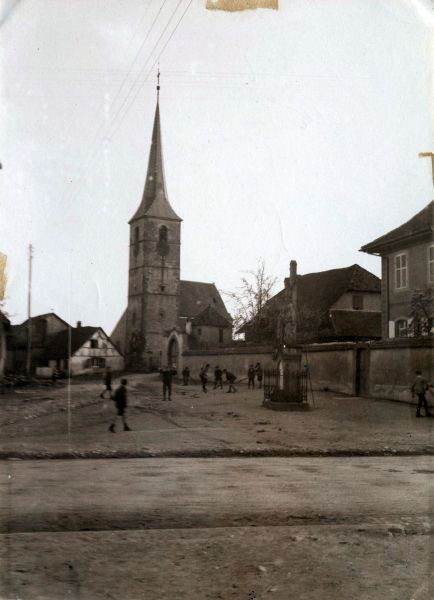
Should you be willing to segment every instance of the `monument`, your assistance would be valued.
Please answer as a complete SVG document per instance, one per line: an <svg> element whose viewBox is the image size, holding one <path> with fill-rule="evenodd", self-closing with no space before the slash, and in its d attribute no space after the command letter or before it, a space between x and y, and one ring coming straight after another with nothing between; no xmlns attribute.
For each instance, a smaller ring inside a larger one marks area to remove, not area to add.
<svg viewBox="0 0 434 600"><path fill-rule="evenodd" d="M264 397L263 406L275 410L310 410L307 401L307 372L302 367L302 356L301 349L297 344L297 262L293 259L290 264L290 277L285 279L285 288L284 301L277 320L277 335L278 345L274 357L274 365L264 371Z"/></svg>

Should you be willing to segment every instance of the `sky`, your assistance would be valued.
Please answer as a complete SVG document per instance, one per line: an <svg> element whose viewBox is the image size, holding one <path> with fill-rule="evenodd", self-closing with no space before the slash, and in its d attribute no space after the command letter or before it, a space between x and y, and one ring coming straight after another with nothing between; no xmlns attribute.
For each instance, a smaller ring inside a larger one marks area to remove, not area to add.
<svg viewBox="0 0 434 600"><path fill-rule="evenodd" d="M236 289L245 271L254 269L262 257L268 273L278 279L276 291L282 287L291 259L297 260L299 274L358 264L380 276L380 259L359 252L360 247L412 217L434 198L430 159L417 157L419 152L433 151L433 67L432 39L434 16L430 0L280 0L279 10L261 10L230 13L205 9L206 0L0 0L0 251L8 255L6 309L13 323L21 323L27 316L28 244L33 244L32 315L53 311L69 322L102 327L110 334L127 303L129 221L140 202L144 185L156 99L157 62L161 72L160 108L166 181L170 203L182 219L181 279L214 282L221 291Z"/></svg>

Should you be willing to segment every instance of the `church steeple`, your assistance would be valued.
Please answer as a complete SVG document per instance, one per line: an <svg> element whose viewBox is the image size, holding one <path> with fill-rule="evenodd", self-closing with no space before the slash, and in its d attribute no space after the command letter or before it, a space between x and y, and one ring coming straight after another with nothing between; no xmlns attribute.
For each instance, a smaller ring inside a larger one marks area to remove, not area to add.
<svg viewBox="0 0 434 600"><path fill-rule="evenodd" d="M157 92L157 100L146 180L140 205L130 222L129 280L128 289L128 304L126 314L125 336L126 360L128 366L147 370L160 367L165 363L167 333L177 327L179 308L181 220L171 207L167 195L164 174L161 138L159 100L159 78Z"/></svg>
<svg viewBox="0 0 434 600"><path fill-rule="evenodd" d="M181 221L180 217L176 214L169 202L165 183L162 148L159 101L160 81L160 74L158 70L157 98L157 102L154 120L151 145L146 179L141 204L130 221L131 222L142 217L148 216L178 221Z"/></svg>

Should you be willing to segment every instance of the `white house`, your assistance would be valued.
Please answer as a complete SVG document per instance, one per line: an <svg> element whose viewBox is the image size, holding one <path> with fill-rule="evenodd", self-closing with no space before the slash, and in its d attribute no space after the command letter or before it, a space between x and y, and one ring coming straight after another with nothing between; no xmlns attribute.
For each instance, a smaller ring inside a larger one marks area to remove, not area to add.
<svg viewBox="0 0 434 600"><path fill-rule="evenodd" d="M107 335L102 328L96 327L82 326L78 324L78 326L58 333L48 344L41 358L44 365L37 368L37 374L42 376L51 374L54 367L66 372L71 366L71 374L76 375L102 371L108 366L114 371L121 371L124 367L124 359L122 354Z"/></svg>

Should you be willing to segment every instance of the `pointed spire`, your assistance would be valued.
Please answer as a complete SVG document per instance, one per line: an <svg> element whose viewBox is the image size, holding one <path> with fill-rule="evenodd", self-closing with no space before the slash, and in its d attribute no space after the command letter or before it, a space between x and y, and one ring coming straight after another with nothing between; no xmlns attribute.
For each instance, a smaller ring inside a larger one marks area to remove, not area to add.
<svg viewBox="0 0 434 600"><path fill-rule="evenodd" d="M149 156L147 174L142 200L140 205L130 222L141 217L147 216L151 216L180 221L181 220L172 208L168 200L164 174L161 133L159 102L160 80L160 72L158 69L157 80L157 101L153 127L151 147Z"/></svg>

